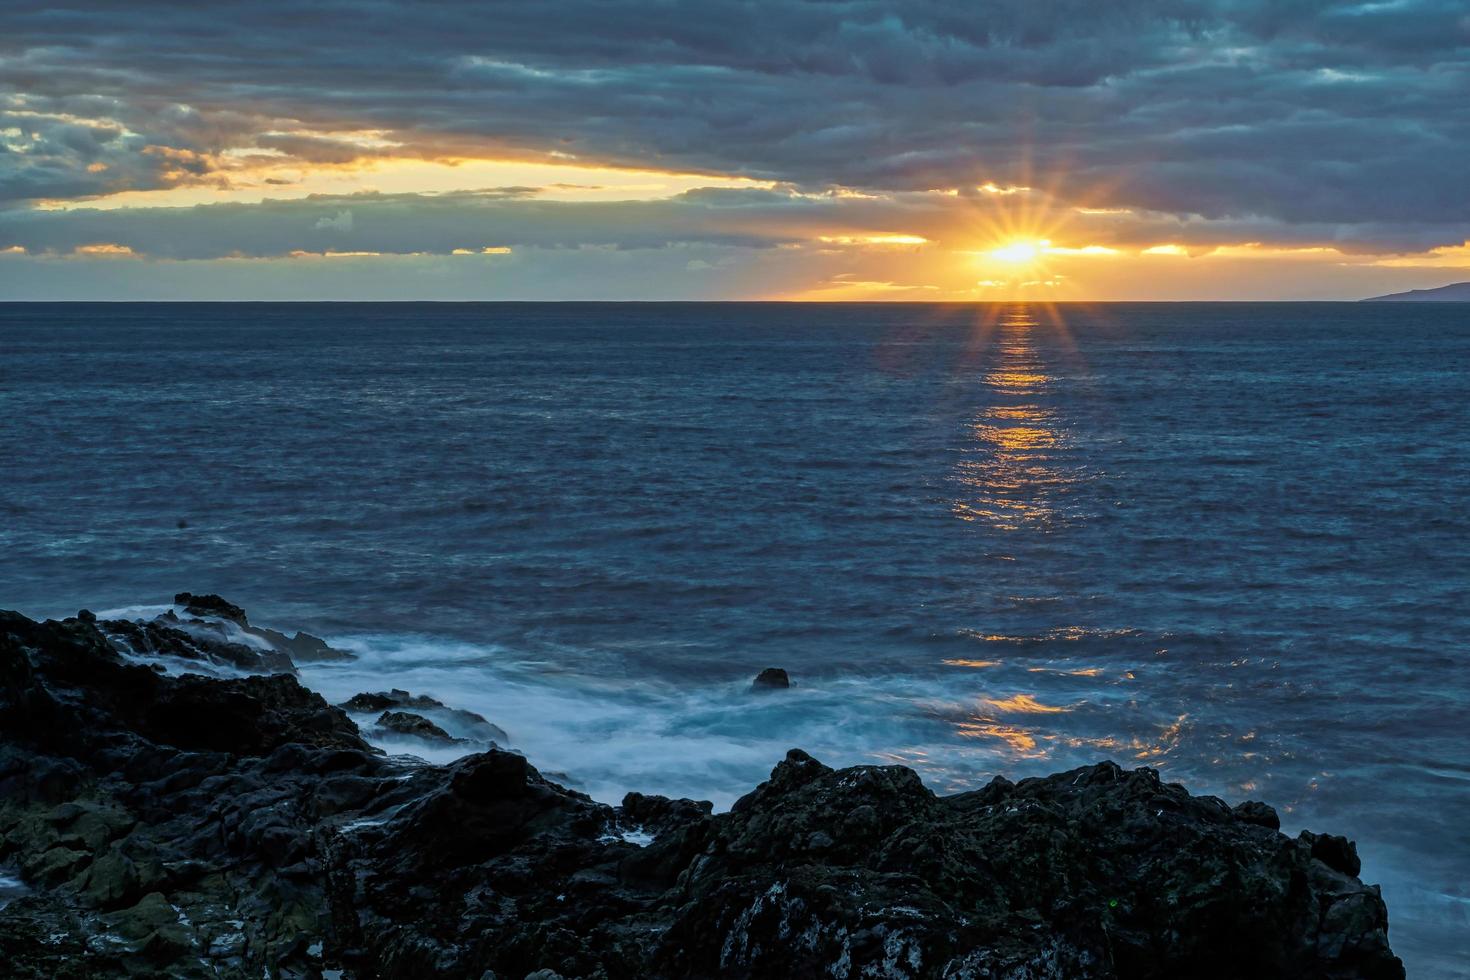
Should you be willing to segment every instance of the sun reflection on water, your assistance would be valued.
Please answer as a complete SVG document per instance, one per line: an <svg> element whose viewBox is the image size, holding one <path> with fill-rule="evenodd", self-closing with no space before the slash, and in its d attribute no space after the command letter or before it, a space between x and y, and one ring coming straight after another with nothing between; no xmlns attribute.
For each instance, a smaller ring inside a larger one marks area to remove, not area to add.
<svg viewBox="0 0 1470 980"><path fill-rule="evenodd" d="M1065 427L1057 412L1042 403L1056 380L1048 368L1034 335L1040 324L1027 304L1005 307L992 323L981 324L982 342L990 345L983 353L989 366L981 381L989 403L969 424L970 439L956 468L956 480L962 489L951 510L961 520L984 523L1000 531L1016 531L1027 528L1050 529L1063 519L1059 498L1081 476L1065 465Z"/></svg>
<svg viewBox="0 0 1470 980"><path fill-rule="evenodd" d="M997 710L1009 713L1042 714L1065 713L1071 708L1040 703L1033 695L1019 693L1007 698L1000 699L994 698L985 698L985 703Z"/></svg>
<svg viewBox="0 0 1470 980"><path fill-rule="evenodd" d="M1104 757L1136 765L1167 766L1183 741L1199 734L1191 717L1156 704L1135 669L1148 661L1115 659L1149 655L1148 638L1137 629L1104 624L1030 622L1018 630L958 627L953 634L981 645L975 653L940 660L963 689L962 675L973 680L976 691L919 705L923 714L943 723L985 768L1026 770L1046 763L1083 764ZM1088 374L1060 309L1043 304L1016 304L983 309L963 366L977 405L965 423L953 470L952 513L982 537L987 558L1024 561L1037 536L1074 531L1099 514L1090 508L1084 484L1103 476L1086 450L1097 420L1077 416ZM1011 596L1014 606L1058 600L1045 589L1042 596ZM916 765L933 765L932 760L909 758ZM997 535L1011 543L996 546Z"/></svg>

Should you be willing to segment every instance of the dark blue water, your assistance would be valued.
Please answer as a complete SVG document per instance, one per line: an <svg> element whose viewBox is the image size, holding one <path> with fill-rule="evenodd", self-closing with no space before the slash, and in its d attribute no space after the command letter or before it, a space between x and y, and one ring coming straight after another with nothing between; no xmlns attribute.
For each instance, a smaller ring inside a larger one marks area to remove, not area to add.
<svg viewBox="0 0 1470 980"><path fill-rule="evenodd" d="M309 668L305 680L332 697L396 684L480 709L536 762L605 799L632 787L729 801L764 776L786 748L799 744L831 763L901 760L941 791L1108 758L1156 766L1194 790L1274 803L1288 825L1344 832L1360 840L1366 880L1384 883L1396 947L1417 976L1460 976L1470 953L1470 672L1470 305L1283 304L942 307L896 305L0 305L0 603L34 615L166 603L175 590L217 591L246 606L258 623L311 629L361 651L355 665ZM786 696L751 699L743 687L766 665L786 666L800 685Z"/></svg>

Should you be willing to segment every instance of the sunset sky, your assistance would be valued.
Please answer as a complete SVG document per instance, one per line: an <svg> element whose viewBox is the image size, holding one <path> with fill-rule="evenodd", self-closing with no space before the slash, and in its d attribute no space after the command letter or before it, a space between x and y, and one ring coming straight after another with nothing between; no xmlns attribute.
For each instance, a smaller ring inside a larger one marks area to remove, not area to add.
<svg viewBox="0 0 1470 980"><path fill-rule="evenodd" d="M1470 7L1462 0L1341 3L1271 0L896 2L396 2L392 0L7 3L0 7L0 299L1345 299L1470 279Z"/></svg>

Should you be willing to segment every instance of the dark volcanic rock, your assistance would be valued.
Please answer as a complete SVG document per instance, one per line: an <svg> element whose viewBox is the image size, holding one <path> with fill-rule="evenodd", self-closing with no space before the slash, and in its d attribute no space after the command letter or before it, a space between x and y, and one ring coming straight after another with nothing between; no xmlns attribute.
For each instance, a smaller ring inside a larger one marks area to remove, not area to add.
<svg viewBox="0 0 1470 980"><path fill-rule="evenodd" d="M359 693L340 705L344 710L362 712L380 712L386 709L398 706L401 702L397 699L387 694L379 693Z"/></svg>
<svg viewBox="0 0 1470 980"><path fill-rule="evenodd" d="M163 657L198 661L250 673L296 673L295 662L352 659L352 654L332 648L323 639L298 631L293 637L272 629L251 626L243 609L215 594L199 595L186 592L175 594L174 603L190 618L181 618L171 609L152 620L110 620L97 625L119 649L138 657ZM85 609L77 615L82 622L95 622L96 617Z"/></svg>
<svg viewBox="0 0 1470 980"><path fill-rule="evenodd" d="M288 654L279 650L263 650L230 639L225 629L216 624L195 620L186 624L177 620L170 621L161 618L150 621L109 620L98 624L103 632L121 649L138 656L157 656L193 660L243 671L266 673L295 673L295 666Z"/></svg>
<svg viewBox="0 0 1470 980"><path fill-rule="evenodd" d="M367 692L359 693L340 705L344 710L363 713L378 713L389 709L402 708L412 709L413 713L421 717L424 712L462 730L467 740L506 744L510 738L504 730L473 711L449 707L436 699L423 695L415 695L399 688L384 692ZM443 737L454 738L445 732Z"/></svg>
<svg viewBox="0 0 1470 980"><path fill-rule="evenodd" d="M377 721L377 726L396 734L407 735L431 741L450 743L457 741L441 728L422 716L407 712L384 711Z"/></svg>
<svg viewBox="0 0 1470 980"><path fill-rule="evenodd" d="M1387 951L1385 911L1376 891L1358 884L1316 858L1311 845L1238 818L1217 798L1195 798L1149 769L1126 771L1110 763L1015 784L999 779L983 790L948 798L936 797L903 767L863 767L836 772L794 750L766 783L711 822L701 855L677 886L688 902L660 948L662 970L675 975L770 976L818 975L846 965L857 975L866 965L893 976L1158 977L1401 976L1401 966ZM804 936L800 943L782 943L781 935Z"/></svg>
<svg viewBox="0 0 1470 980"><path fill-rule="evenodd" d="M216 620L232 623L244 633L262 639L281 654L297 662L341 660L354 659L351 653L330 647L323 639L300 631L291 637L277 630L250 625L245 610L215 594L199 595L183 592L175 595L174 604L184 609L185 613L203 621Z"/></svg>
<svg viewBox="0 0 1470 980"><path fill-rule="evenodd" d="M1299 836L1299 840L1308 846L1312 855L1324 864L1345 875L1355 876L1359 874L1361 866L1355 843L1341 836L1303 831Z"/></svg>
<svg viewBox="0 0 1470 980"><path fill-rule="evenodd" d="M294 661L299 662L355 660L352 653L331 647L321 638L299 631L289 637L273 629L252 627L252 632L268 640L291 656Z"/></svg>
<svg viewBox="0 0 1470 980"><path fill-rule="evenodd" d="M623 818L648 831L658 835L690 825L700 823L712 814L712 804L708 801L676 800L661 796L633 792L626 794L620 808Z"/></svg>
<svg viewBox="0 0 1470 980"><path fill-rule="evenodd" d="M766 668L759 673L752 683L752 690L769 690L788 689L791 685L787 672L780 668Z"/></svg>
<svg viewBox="0 0 1470 980"><path fill-rule="evenodd" d="M157 741L184 748L252 755L265 754L289 743L324 748L369 749L353 723L339 710L286 674L222 680L186 675L162 687L158 699L145 711L140 730Z"/></svg>
<svg viewBox="0 0 1470 980"><path fill-rule="evenodd" d="M1149 769L1124 770L1110 763L939 798L902 766L831 769L796 749L728 813L712 815L709 804L632 793L615 809L553 783L517 754L494 750L439 767L374 754L347 716L284 674L230 679L167 676L121 657L98 627L82 619L42 623L0 612L0 868L16 869L30 890L0 907L0 977L20 979L62 977L317 977L329 967L356 978L706 978L827 977L838 978L1401 978L1404 970L1387 946L1387 913L1376 889L1359 882L1356 847L1335 835L1282 836L1270 807L1192 796ZM404 698L376 710L401 715L412 694Z"/></svg>
<svg viewBox="0 0 1470 980"><path fill-rule="evenodd" d="M1279 817L1274 809L1267 804L1257 801L1245 801L1235 807L1233 811L1237 819L1249 823L1253 823L1278 831L1280 827Z"/></svg>
<svg viewBox="0 0 1470 980"><path fill-rule="evenodd" d="M184 609L187 614L203 618L216 618L228 620L242 626L248 625L247 618L244 610L215 594L195 595L187 591L174 595L174 604Z"/></svg>

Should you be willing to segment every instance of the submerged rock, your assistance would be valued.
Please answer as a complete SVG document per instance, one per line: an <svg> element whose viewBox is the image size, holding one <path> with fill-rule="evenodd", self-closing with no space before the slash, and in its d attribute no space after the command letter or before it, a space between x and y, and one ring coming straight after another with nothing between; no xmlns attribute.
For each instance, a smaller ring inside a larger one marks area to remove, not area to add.
<svg viewBox="0 0 1470 980"><path fill-rule="evenodd" d="M548 780L522 756L496 749L435 767L375 754L347 715L285 675L228 679L166 676L120 656L98 626L82 619L42 623L0 612L0 864L25 881L0 909L0 976L22 980L57 977L315 977L332 968L353 977L767 978L1124 978L1227 977L1402 978L1387 939L1387 912L1376 888L1359 882L1356 848L1335 835L1282 836L1270 807L1192 796L1151 769L1124 770L1112 762L941 798L900 765L832 769L796 749L728 813L713 814L708 803L632 794L614 808Z"/></svg>
<svg viewBox="0 0 1470 980"><path fill-rule="evenodd" d="M786 689L790 688L791 684L787 673L784 669L771 667L762 670L752 682L751 689L755 691Z"/></svg>

